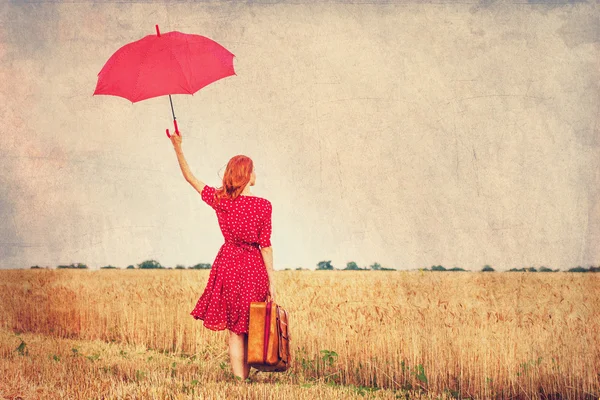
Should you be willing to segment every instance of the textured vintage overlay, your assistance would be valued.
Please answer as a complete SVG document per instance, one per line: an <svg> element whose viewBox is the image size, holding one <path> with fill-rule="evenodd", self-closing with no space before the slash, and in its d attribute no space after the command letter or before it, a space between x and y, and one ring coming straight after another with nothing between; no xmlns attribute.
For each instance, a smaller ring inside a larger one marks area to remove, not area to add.
<svg viewBox="0 0 600 400"><path fill-rule="evenodd" d="M184 153L196 177L215 187L230 156L248 154L255 162L258 183L250 191L272 201L275 268L315 268L318 261L329 260L338 269L353 261L364 267L378 261L384 267L408 269L438 265L478 270L486 263L500 270L541 265L563 269L600 262L600 89L600 7L598 3L390 2L222 2L64 1L0 2L0 117L3 123L0 144L0 268L25 268L82 262L95 269L110 264L121 268L152 258L169 267L213 261L222 239L214 213L183 178L165 128L172 128L168 98L162 97L133 104L122 98L92 95L100 69L113 52L123 45L153 33L157 23L163 33L174 30L211 37L235 54L236 75L217 82L190 96L173 96L183 140Z"/></svg>

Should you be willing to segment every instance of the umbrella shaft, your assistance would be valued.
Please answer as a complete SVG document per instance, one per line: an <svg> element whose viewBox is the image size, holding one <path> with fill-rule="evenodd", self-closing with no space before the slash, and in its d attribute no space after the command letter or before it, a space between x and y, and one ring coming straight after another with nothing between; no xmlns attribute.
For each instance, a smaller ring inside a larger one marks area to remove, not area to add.
<svg viewBox="0 0 600 400"><path fill-rule="evenodd" d="M176 118L174 112L173 105L171 97L171 95L169 95L169 97L172 113L174 121L175 119L176 121Z"/></svg>

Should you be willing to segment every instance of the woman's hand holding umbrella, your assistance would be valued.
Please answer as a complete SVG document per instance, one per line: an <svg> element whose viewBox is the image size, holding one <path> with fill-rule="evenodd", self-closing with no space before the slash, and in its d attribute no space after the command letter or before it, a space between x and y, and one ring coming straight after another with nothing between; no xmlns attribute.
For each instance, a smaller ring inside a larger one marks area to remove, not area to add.
<svg viewBox="0 0 600 400"><path fill-rule="evenodd" d="M167 135L170 139L173 145L176 149L181 147L182 139L181 134L180 136L180 131L177 132L177 134L169 135L169 130L167 129L166 131Z"/></svg>

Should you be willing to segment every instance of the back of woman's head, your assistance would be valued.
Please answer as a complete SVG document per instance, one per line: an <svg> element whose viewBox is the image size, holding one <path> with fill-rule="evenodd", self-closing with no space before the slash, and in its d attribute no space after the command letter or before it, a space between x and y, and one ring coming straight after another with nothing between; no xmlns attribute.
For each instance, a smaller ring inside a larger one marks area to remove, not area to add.
<svg viewBox="0 0 600 400"><path fill-rule="evenodd" d="M215 194L217 203L222 199L228 199L235 200L243 190L245 186L249 183L253 169L253 162L249 157L242 155L236 155L229 160L222 181L222 186L217 189Z"/></svg>

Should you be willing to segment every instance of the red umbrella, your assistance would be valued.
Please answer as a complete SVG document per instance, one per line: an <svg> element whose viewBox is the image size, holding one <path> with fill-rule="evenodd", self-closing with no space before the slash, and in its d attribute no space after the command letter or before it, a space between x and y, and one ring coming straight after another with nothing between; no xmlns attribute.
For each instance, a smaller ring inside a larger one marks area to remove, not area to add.
<svg viewBox="0 0 600 400"><path fill-rule="evenodd" d="M202 88L218 80L235 74L233 63L233 54L216 42L203 36L174 31L161 34L156 24L156 35L148 35L137 41L124 45L111 56L100 71L94 95L113 95L128 99L133 103L153 97L169 95L175 130L179 134L171 97L171 94L193 94ZM167 128L167 137L171 137Z"/></svg>

